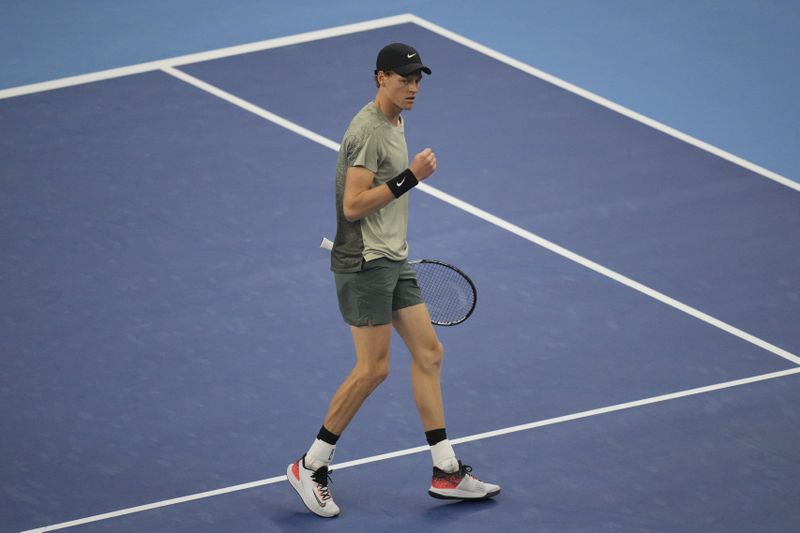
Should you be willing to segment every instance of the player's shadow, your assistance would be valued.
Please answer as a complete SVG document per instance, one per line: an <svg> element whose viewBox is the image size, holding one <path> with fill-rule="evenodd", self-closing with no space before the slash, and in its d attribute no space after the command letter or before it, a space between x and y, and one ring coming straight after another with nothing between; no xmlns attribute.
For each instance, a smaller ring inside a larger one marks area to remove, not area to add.
<svg viewBox="0 0 800 533"><path fill-rule="evenodd" d="M449 503L444 503L429 508L425 513L426 519L432 522L439 522L443 523L448 522L454 518L464 517L466 515L489 511L495 508L499 503L494 499L480 500L474 501L462 500Z"/></svg>

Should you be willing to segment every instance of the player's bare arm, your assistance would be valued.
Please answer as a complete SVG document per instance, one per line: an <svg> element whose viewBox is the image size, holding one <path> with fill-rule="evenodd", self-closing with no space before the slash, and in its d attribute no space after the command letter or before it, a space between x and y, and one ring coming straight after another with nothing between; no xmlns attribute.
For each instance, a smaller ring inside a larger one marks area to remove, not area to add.
<svg viewBox="0 0 800 533"><path fill-rule="evenodd" d="M387 205L397 197L388 184L383 184L377 187L373 187L374 175L371 171L363 167L350 167L347 171L345 182L345 188L343 200L343 210L345 218L351 222L361 219L379 210ZM430 177L436 169L437 164L435 155L431 148L426 148L415 156L409 168L416 181L422 181ZM396 182L402 187L405 185L402 174Z"/></svg>

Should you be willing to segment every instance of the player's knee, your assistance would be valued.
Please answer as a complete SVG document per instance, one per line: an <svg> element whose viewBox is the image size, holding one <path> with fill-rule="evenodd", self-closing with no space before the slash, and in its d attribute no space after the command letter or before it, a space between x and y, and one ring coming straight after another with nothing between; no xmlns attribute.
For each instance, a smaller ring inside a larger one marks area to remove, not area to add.
<svg viewBox="0 0 800 533"><path fill-rule="evenodd" d="M430 371L438 371L441 367L444 356L444 346L440 341L436 340L435 342L426 347L421 355L418 359L423 369Z"/></svg>
<svg viewBox="0 0 800 533"><path fill-rule="evenodd" d="M373 380L375 381L376 385L381 383L388 377L390 368L388 362L387 363L379 365L375 368L373 370L371 375Z"/></svg>
<svg viewBox="0 0 800 533"><path fill-rule="evenodd" d="M441 367L444 357L444 352L445 352L443 344L437 340L436 346L434 348L432 356L433 363L438 367Z"/></svg>
<svg viewBox="0 0 800 533"><path fill-rule="evenodd" d="M388 359L385 361L381 361L368 365L363 366L360 370L359 375L359 381L369 388L375 388L389 376L389 366Z"/></svg>

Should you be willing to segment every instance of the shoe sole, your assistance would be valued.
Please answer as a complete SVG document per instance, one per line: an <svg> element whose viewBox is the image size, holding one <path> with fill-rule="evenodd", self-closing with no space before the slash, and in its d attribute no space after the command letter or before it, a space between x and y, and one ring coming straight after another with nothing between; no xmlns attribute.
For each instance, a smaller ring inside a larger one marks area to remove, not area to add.
<svg viewBox="0 0 800 533"><path fill-rule="evenodd" d="M339 514L322 514L313 508L307 503L303 496L301 488L299 485L300 482L294 476L292 472L292 468L293 464L290 464L287 468L287 472L286 477L290 484L300 497L301 500L308 510L314 514L321 517L326 518L335 518Z"/></svg>
<svg viewBox="0 0 800 533"><path fill-rule="evenodd" d="M429 490L428 493L431 496L437 499L452 500L468 500L475 501L486 500L492 498L500 493L500 489L490 492L482 496L474 497L475 496L458 495L454 494L452 495L448 495L436 492Z"/></svg>

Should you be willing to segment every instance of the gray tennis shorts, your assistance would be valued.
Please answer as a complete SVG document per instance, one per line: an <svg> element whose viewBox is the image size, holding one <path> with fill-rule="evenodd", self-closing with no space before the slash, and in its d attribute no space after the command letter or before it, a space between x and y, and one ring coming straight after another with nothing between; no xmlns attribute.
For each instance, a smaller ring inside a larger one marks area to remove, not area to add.
<svg viewBox="0 0 800 533"><path fill-rule="evenodd" d="M352 326L380 325L392 323L392 312L424 302L421 291L414 271L406 260L394 261L384 258L380 258L365 263L360 271L351 273L334 273L335 282L340 310L345 321Z"/></svg>

